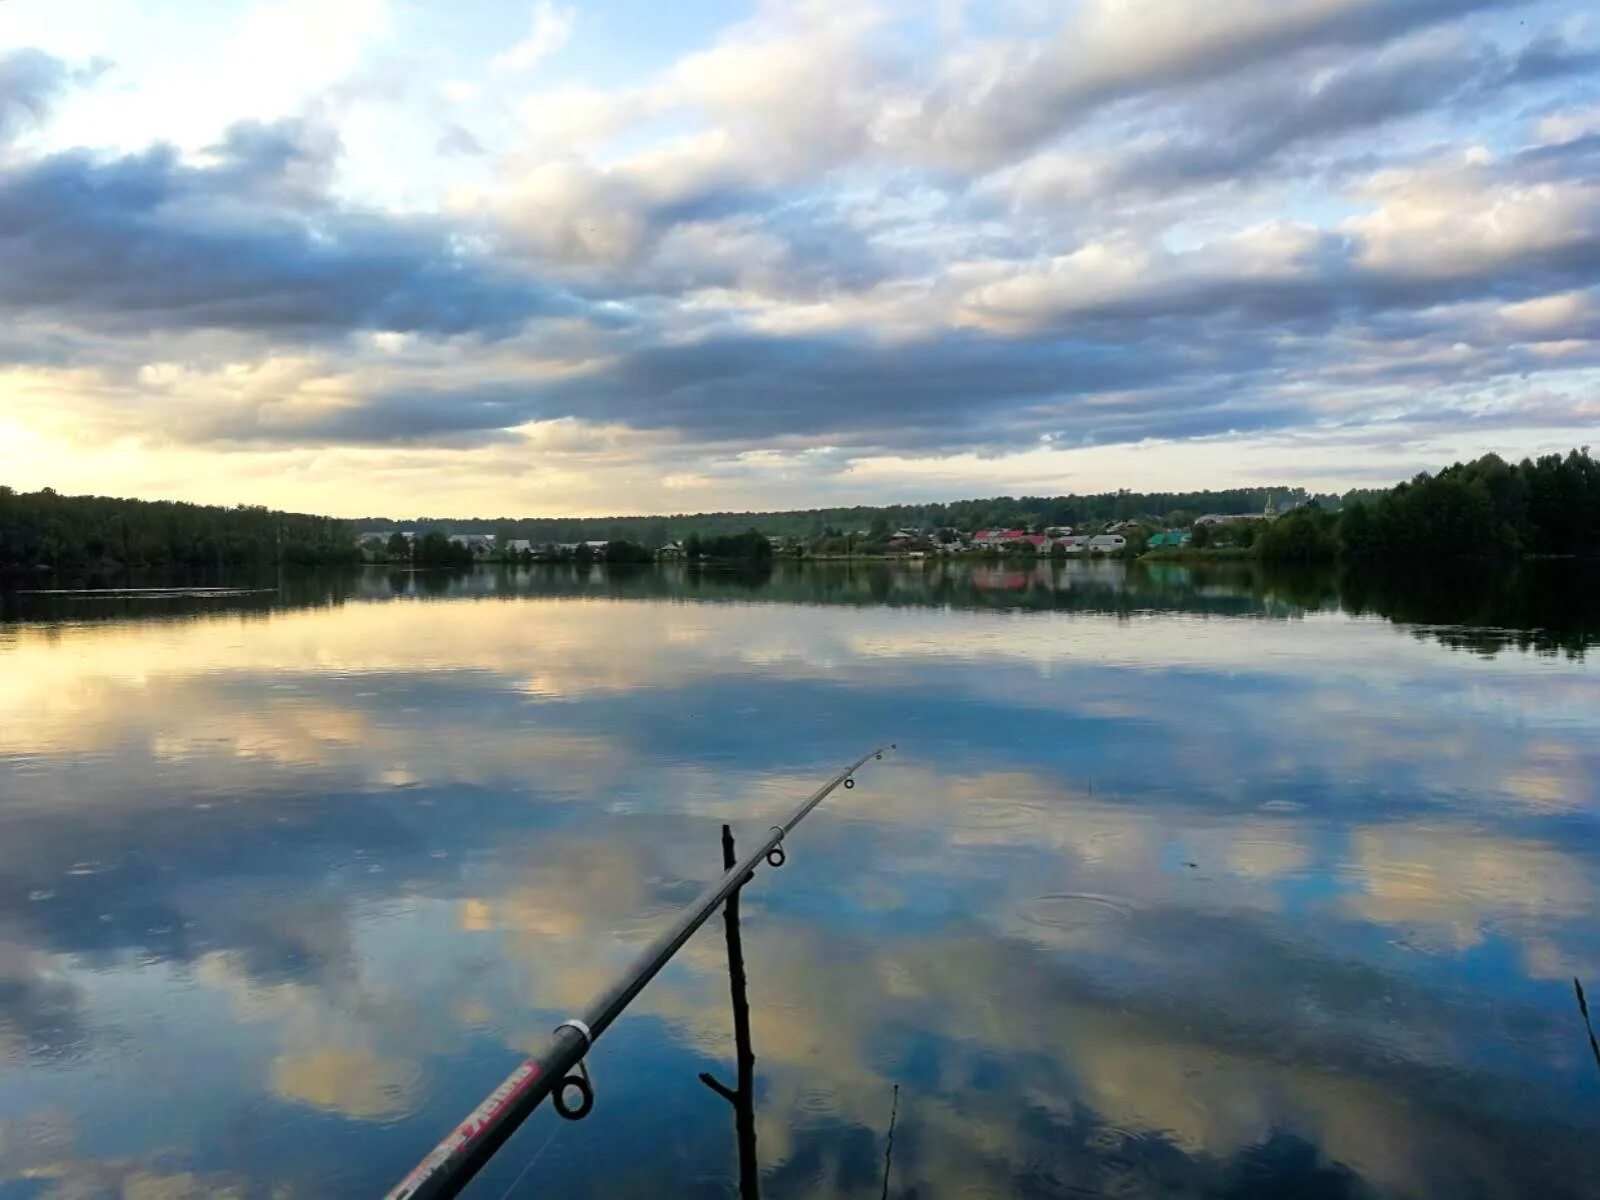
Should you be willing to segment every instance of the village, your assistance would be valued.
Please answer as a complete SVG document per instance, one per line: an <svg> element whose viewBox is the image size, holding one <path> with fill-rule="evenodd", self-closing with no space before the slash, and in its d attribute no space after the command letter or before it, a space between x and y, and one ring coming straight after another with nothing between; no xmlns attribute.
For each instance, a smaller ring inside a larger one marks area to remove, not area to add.
<svg viewBox="0 0 1600 1200"><path fill-rule="evenodd" d="M624 537L567 542L541 541L488 532L409 529L366 530L355 535L364 557L374 562L413 559L424 537L447 543L461 561L514 563L686 561L706 558L857 559L962 556L1070 558L1084 556L1135 557L1153 551L1177 552L1192 547L1249 548L1256 526L1277 516L1269 506L1265 513L1202 514L1188 528L1163 528L1151 521L1119 520L1084 529L1061 525L964 531L952 528L872 528L849 531L826 529L812 536L766 535L755 529L729 538L692 534L651 545ZM737 541L737 551L727 552L720 543Z"/></svg>

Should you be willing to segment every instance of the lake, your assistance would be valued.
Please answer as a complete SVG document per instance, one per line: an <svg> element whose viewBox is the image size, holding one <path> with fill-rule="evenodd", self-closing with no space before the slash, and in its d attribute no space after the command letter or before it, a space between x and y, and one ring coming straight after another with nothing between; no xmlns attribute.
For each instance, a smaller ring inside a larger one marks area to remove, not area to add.
<svg viewBox="0 0 1600 1200"><path fill-rule="evenodd" d="M761 1193L768 1197L1593 1197L1600 1186L1600 1070L1575 1000L1575 976L1600 1000L1600 620L1594 574L1558 565L1407 581L1077 562L1069 566L787 567L759 576L649 568L249 579L226 593L0 595L0 1198L378 1197L721 870L721 823L749 847L825 778L879 741L899 744L793 833L782 870L762 869L743 896ZM734 1048L722 920L711 920L591 1053L595 1111L571 1124L542 1107L467 1192L473 1196L737 1196L734 1112L697 1074L733 1081Z"/></svg>

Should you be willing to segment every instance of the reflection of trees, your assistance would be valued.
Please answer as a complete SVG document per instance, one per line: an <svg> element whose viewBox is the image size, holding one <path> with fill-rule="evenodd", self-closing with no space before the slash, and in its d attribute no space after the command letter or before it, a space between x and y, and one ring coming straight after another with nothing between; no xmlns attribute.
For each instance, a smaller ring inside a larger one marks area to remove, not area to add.
<svg viewBox="0 0 1600 1200"><path fill-rule="evenodd" d="M613 570L596 577L555 568L533 571L521 583L525 594L538 597L603 596L620 599L680 599L749 601L816 606L940 608L1058 612L1074 611L1126 616L1149 611L1197 612L1222 616L1292 616L1292 609L1252 586L1253 570L1246 566L1198 568L1113 563L992 565L936 564L922 568L879 562L856 563L784 564L757 573L676 567L622 572Z"/></svg>
<svg viewBox="0 0 1600 1200"><path fill-rule="evenodd" d="M559 565L522 570L286 573L259 580L191 576L189 585L265 588L231 595L91 598L0 593L0 620L73 621L192 618L225 612L254 614L414 595L469 598L592 598L727 601L819 606L942 608L976 611L1076 612L1123 617L1155 612L1261 619L1291 619L1310 611L1337 609L1427 628L1419 633L1452 647L1491 655L1509 647L1578 657L1600 637L1600 603L1594 602L1600 571L1594 564L1533 560L1505 568L1365 567L1340 572L1318 565L1229 563L1207 564L1095 562L931 563L919 567L885 562L762 565L748 570L692 566L585 568Z"/></svg>
<svg viewBox="0 0 1600 1200"><path fill-rule="evenodd" d="M1448 647L1492 655L1510 647L1578 658L1600 638L1600 603L1595 600L1600 571L1594 564L1553 561L1530 561L1506 567L1347 571L1338 578L1341 607L1354 614L1373 613L1395 622L1427 627L1415 631Z"/></svg>

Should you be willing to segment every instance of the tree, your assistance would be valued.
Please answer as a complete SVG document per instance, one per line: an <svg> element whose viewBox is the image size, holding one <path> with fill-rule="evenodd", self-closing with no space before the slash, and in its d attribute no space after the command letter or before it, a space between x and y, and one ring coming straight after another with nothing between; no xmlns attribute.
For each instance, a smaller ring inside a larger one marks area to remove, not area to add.
<svg viewBox="0 0 1600 1200"><path fill-rule="evenodd" d="M1315 506L1294 509L1285 516L1267 524L1256 538L1257 552L1262 559L1292 562L1308 562L1331 561L1336 555L1338 547L1337 529L1338 517Z"/></svg>
<svg viewBox="0 0 1600 1200"><path fill-rule="evenodd" d="M1191 539L1191 546L1196 549L1205 549L1211 544L1212 534L1212 526L1208 524L1196 524L1192 530Z"/></svg>
<svg viewBox="0 0 1600 1200"><path fill-rule="evenodd" d="M671 540L671 533L669 525L664 521L658 520L651 523L647 528L643 538L643 546L650 551L655 551L667 545Z"/></svg>
<svg viewBox="0 0 1600 1200"><path fill-rule="evenodd" d="M391 561L409 561L411 554L411 543L400 531L394 531L387 540L386 549L387 558Z"/></svg>
<svg viewBox="0 0 1600 1200"><path fill-rule="evenodd" d="M414 547L414 561L419 565L430 567L463 568L473 565L473 552L464 545L452 541L442 533L436 530L427 532Z"/></svg>
<svg viewBox="0 0 1600 1200"><path fill-rule="evenodd" d="M609 563L630 563L635 564L652 562L654 557L651 551L641 544L626 540L612 540L605 545L604 558Z"/></svg>

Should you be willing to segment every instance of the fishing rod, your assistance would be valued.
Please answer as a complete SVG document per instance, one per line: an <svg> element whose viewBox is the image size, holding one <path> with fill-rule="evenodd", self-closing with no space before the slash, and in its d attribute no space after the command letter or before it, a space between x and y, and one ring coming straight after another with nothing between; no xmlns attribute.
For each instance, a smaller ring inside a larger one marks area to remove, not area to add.
<svg viewBox="0 0 1600 1200"><path fill-rule="evenodd" d="M481 1168L547 1096L552 1098L559 1115L576 1121L593 1107L593 1089L584 1060L592 1045L719 906L746 883L763 860L775 868L787 859L782 844L786 836L837 787L854 788L854 772L870 759L880 759L892 744L868 752L841 770L803 802L782 825L772 825L770 834L758 848L731 868L678 916L588 1008L582 1018L570 1018L557 1025L543 1050L525 1060L461 1122L388 1194L384 1200L436 1200L457 1196ZM576 1104L567 1100L569 1090L579 1094Z"/></svg>

